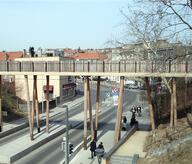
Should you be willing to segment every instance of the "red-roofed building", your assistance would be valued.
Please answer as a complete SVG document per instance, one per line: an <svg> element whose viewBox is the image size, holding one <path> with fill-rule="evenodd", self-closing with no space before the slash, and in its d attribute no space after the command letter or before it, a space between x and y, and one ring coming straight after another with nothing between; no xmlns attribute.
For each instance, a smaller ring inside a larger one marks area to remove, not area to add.
<svg viewBox="0 0 192 164"><path fill-rule="evenodd" d="M100 53L90 53L86 52L84 53L78 53L74 55L70 56L72 58L78 60L104 60L108 58L107 55Z"/></svg>
<svg viewBox="0 0 192 164"><path fill-rule="evenodd" d="M77 53L79 51L68 48L66 48L62 51L64 51L64 56L71 56Z"/></svg>
<svg viewBox="0 0 192 164"><path fill-rule="evenodd" d="M17 51L13 52L0 52L0 61L5 60L16 60L14 59L19 58L23 57L23 52L21 51Z"/></svg>

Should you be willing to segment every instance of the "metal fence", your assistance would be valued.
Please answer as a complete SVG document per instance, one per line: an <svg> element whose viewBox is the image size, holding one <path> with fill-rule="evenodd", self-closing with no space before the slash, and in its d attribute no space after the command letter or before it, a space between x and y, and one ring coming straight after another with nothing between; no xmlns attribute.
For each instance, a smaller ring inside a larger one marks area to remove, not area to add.
<svg viewBox="0 0 192 164"><path fill-rule="evenodd" d="M175 61L169 62L151 61L145 60L147 61L105 61L107 62L101 61L83 61L85 60L79 61L68 60L64 61L56 61L58 62L52 61L45 62L39 61L25 61L21 62L17 61L0 61L0 71L3 72L102 72L131 73L188 73L192 72L192 62L190 61L177 62Z"/></svg>

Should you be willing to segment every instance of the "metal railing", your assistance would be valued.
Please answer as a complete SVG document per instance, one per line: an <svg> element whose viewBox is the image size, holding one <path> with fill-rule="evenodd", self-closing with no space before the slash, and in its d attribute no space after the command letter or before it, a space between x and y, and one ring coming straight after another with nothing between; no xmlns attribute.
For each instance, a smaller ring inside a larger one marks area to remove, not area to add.
<svg viewBox="0 0 192 164"><path fill-rule="evenodd" d="M36 61L0 61L0 72L103 72L124 73L192 73L192 62L190 61L176 62L175 61L169 62L147 61L149 60L143 61L105 61L107 62L101 61L83 61L85 60L79 61L68 60L64 61L57 62L53 61L44 62Z"/></svg>

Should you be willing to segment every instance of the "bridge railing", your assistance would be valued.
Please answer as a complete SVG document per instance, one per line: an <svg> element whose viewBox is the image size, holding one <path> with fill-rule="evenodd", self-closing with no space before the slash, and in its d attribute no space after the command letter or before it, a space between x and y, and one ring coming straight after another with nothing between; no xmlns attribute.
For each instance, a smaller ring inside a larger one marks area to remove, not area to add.
<svg viewBox="0 0 192 164"><path fill-rule="evenodd" d="M34 61L36 62L30 61L22 61L24 62L16 61L0 61L0 71L7 72L115 72L142 73L185 73L192 72L192 62L190 61L184 61L180 62L174 61L170 62L170 61L165 62L157 61L151 61L147 60L143 61L128 61L130 60L124 61L88 61L82 60L78 61L70 60L66 60L64 61Z"/></svg>

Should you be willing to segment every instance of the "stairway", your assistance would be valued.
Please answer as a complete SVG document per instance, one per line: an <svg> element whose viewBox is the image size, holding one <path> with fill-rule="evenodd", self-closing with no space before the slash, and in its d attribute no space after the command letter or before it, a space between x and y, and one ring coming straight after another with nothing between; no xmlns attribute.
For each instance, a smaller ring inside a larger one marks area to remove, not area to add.
<svg viewBox="0 0 192 164"><path fill-rule="evenodd" d="M140 155L136 154L133 156L125 156L115 155L111 156L109 163L110 164L136 164L139 157L139 156Z"/></svg>

